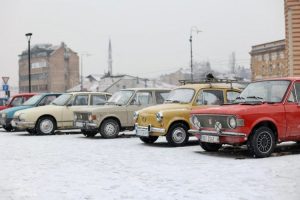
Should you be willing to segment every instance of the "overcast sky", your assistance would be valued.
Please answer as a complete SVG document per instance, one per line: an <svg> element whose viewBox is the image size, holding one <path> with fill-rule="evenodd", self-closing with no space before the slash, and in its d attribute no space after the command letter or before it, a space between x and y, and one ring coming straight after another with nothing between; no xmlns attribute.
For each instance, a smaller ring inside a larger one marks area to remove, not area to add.
<svg viewBox="0 0 300 200"><path fill-rule="evenodd" d="M228 66L230 53L235 52L238 65L249 67L250 61L249 51L253 45L283 39L285 35L284 20L284 0L278 0L134 0L1 0L0 11L0 45L0 60L1 76L10 76L10 85L17 85L18 77L18 55L28 47L25 33L32 32L32 45L40 43L50 43L57 45L63 41L72 49L77 52L87 52L93 55L83 58L83 74L101 74L107 70L108 41L111 37L113 54L113 73L124 73L146 77L158 76L159 74L172 72L181 67L189 67L190 55L189 39L191 27L195 26L202 30L200 34L193 33L193 42L194 60L199 61L210 61L213 68L225 70Z"/></svg>

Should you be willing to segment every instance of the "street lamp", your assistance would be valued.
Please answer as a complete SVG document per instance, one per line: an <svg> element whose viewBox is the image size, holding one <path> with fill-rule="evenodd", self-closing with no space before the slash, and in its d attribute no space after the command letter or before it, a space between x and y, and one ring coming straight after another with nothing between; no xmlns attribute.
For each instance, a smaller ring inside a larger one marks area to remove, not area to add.
<svg viewBox="0 0 300 200"><path fill-rule="evenodd" d="M191 27L190 34L190 40L189 38L190 44L190 48L191 64L190 62L191 70L191 81L193 81L193 58L192 43L192 33L195 32L198 34L200 32L201 32L196 26L192 26L194 27Z"/></svg>
<svg viewBox="0 0 300 200"><path fill-rule="evenodd" d="M28 92L31 93L31 64L30 57L31 59L30 48L30 41L32 34L33 33L26 33L25 36L27 37L28 43L28 73L29 87Z"/></svg>
<svg viewBox="0 0 300 200"><path fill-rule="evenodd" d="M86 56L87 57L92 55L86 52L84 52L80 54L81 56L81 63L80 76L81 74L80 78L81 76L80 83L80 91L83 91L83 56Z"/></svg>

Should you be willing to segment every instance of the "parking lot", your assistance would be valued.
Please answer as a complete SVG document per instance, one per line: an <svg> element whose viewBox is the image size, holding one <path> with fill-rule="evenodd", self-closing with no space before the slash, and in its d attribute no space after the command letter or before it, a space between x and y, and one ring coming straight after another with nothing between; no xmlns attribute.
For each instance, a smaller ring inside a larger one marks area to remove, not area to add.
<svg viewBox="0 0 300 200"><path fill-rule="evenodd" d="M23 132L6 133L0 128L0 199L25 199L71 199L158 199L200 199L211 200L220 199L224 200L235 199L241 200L256 199L282 199L296 200L300 199L300 145L293 143L281 145L270 158L256 159L249 157L244 148L225 147L219 153L209 153L202 150L196 141L190 142L188 146L177 148L172 148L167 145L165 138L161 138L152 145L145 145L131 133L123 135L116 139L103 139L98 136L94 138L86 138L80 134L64 134L44 136L31 136Z"/></svg>

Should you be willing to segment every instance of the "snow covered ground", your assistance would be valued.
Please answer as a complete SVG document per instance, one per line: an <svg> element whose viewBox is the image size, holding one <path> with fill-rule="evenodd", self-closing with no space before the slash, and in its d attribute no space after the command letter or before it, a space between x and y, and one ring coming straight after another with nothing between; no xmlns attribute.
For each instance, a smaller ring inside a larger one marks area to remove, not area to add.
<svg viewBox="0 0 300 200"><path fill-rule="evenodd" d="M144 145L138 138L128 135L109 140L98 137L92 139L86 138L79 134L44 136L29 136L23 132L13 133L6 133L0 128L0 200L20 200L62 200L131 199L171 199L235 200L269 199L276 200L300 200L300 146L293 143L281 145L270 158L256 159L248 157L247 152L242 148L235 148L227 147L217 153L205 153L196 142L191 142L187 147L171 148L166 145L165 138L161 138L154 145Z"/></svg>

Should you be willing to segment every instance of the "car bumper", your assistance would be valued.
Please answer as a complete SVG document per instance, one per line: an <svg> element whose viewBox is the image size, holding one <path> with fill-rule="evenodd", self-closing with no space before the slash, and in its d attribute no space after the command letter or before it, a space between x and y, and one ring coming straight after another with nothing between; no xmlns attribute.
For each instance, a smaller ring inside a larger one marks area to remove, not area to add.
<svg viewBox="0 0 300 200"><path fill-rule="evenodd" d="M206 142L212 143L231 144L241 144L247 141L247 134L243 133L235 132L229 132L225 131L221 132L206 130L198 130L190 129L188 132L196 137L198 140L203 142L202 138L204 138L201 136L212 136L213 139L211 141L203 141ZM213 140L215 139L213 138L218 139L217 140Z"/></svg>
<svg viewBox="0 0 300 200"><path fill-rule="evenodd" d="M16 128L21 130L30 129L34 128L35 126L35 122L30 122L22 121L14 120L14 119L11 121L11 125Z"/></svg>
<svg viewBox="0 0 300 200"><path fill-rule="evenodd" d="M96 130L98 129L98 125L95 123L94 123L87 121L74 121L74 127L79 129L88 130Z"/></svg>
<svg viewBox="0 0 300 200"><path fill-rule="evenodd" d="M152 127L151 125L145 126L139 126L136 122L135 127L135 134L139 136L147 137L148 136L161 136L165 135L166 131L164 128L160 128Z"/></svg>

